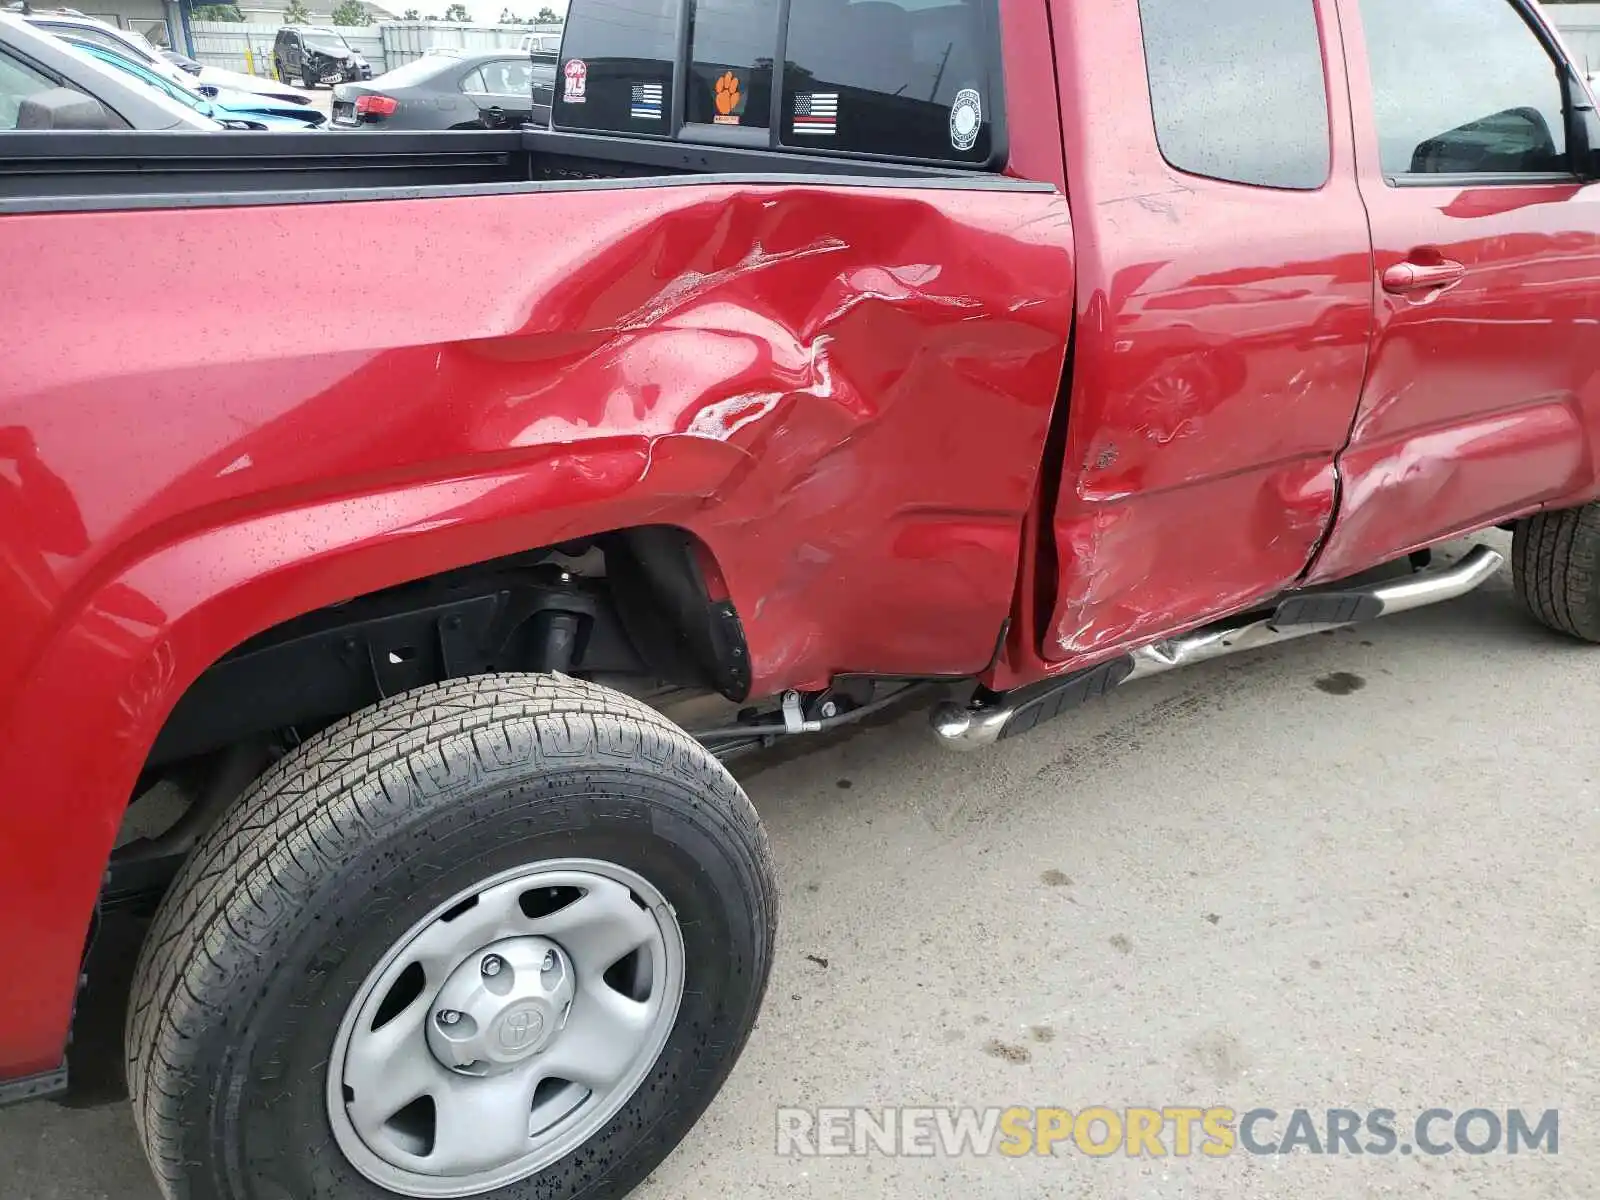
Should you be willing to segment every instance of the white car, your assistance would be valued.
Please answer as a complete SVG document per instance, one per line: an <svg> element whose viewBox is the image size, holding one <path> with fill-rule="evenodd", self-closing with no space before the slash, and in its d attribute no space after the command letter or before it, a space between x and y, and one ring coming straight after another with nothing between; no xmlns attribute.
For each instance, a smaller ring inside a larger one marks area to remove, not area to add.
<svg viewBox="0 0 1600 1200"><path fill-rule="evenodd" d="M42 31L100 45L134 59L163 77L194 92L201 84L234 91L243 91L300 104L309 104L309 98L285 84L272 80L205 65L196 77L167 59L140 33L119 28L92 17L66 12L36 12L22 18Z"/></svg>
<svg viewBox="0 0 1600 1200"><path fill-rule="evenodd" d="M0 92L0 130L25 129L187 131L220 131L227 127L201 109L199 97L193 105L135 80L86 55L55 36L36 29L12 13L0 12Z"/></svg>

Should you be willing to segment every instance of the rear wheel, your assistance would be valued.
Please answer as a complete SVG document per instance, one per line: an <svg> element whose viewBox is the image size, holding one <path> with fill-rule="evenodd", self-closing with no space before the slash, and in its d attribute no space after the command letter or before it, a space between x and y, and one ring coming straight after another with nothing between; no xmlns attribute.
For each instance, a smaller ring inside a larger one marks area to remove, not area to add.
<svg viewBox="0 0 1600 1200"><path fill-rule="evenodd" d="M704 748L650 709L601 687L554 677L499 677L451 682L393 698L328 730L270 769L201 843L163 903L140 963L128 1025L128 1075L140 1137L169 1197L211 1200L492 1196L506 1200L619 1196L644 1178L686 1133L726 1078L755 1020L770 964L776 904L767 846L744 793Z"/></svg>
<svg viewBox="0 0 1600 1200"><path fill-rule="evenodd" d="M1540 513L1517 522L1513 540L1513 581L1519 597L1540 622L1553 629L1590 642L1600 643L1600 503L1577 508Z"/></svg>

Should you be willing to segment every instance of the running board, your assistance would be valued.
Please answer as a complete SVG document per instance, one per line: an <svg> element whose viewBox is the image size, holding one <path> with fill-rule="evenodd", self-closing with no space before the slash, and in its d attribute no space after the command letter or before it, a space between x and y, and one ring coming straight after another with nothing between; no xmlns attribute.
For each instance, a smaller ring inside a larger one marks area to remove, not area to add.
<svg viewBox="0 0 1600 1200"><path fill-rule="evenodd" d="M1270 616L1239 623L1213 625L1149 645L1097 667L964 705L946 701L935 707L929 718L935 733L948 748L962 751L978 749L1028 731L1052 717L1130 681L1317 633L1420 608L1462 596L1490 580L1504 564L1503 555L1487 546L1477 546L1450 568L1358 589L1300 594L1284 598Z"/></svg>

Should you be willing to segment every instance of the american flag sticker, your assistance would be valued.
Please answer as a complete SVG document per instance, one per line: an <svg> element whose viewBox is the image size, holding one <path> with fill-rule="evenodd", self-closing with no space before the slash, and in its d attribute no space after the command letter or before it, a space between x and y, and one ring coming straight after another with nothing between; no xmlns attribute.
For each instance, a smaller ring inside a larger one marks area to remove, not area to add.
<svg viewBox="0 0 1600 1200"><path fill-rule="evenodd" d="M632 119L651 120L661 120L663 113L663 85L656 83L636 83L632 85L631 98L631 115Z"/></svg>
<svg viewBox="0 0 1600 1200"><path fill-rule="evenodd" d="M797 93L794 100L793 133L797 135L830 136L836 133L838 102L838 93Z"/></svg>

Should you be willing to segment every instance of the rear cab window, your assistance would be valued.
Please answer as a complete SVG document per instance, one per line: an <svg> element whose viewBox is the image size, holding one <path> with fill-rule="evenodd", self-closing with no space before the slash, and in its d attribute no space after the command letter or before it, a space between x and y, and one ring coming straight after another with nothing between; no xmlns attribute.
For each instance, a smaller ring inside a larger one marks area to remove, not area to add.
<svg viewBox="0 0 1600 1200"><path fill-rule="evenodd" d="M994 169L1004 156L997 0L641 0L572 0L557 72L553 118L557 129Z"/></svg>
<svg viewBox="0 0 1600 1200"><path fill-rule="evenodd" d="M770 126L774 56L778 38L780 7L777 0L696 0L692 6L686 120L691 125L712 125L752 131L757 136L741 139L762 146L771 142L763 133Z"/></svg>
<svg viewBox="0 0 1600 1200"><path fill-rule="evenodd" d="M1169 165L1189 174L1241 184L1290 190L1315 190L1327 182L1331 168L1331 133L1326 72L1314 0L1140 0L1139 5L1158 146Z"/></svg>
<svg viewBox="0 0 1600 1200"><path fill-rule="evenodd" d="M608 132L661 136L671 134L669 99L674 79L678 36L678 4L672 0L574 0L568 11L555 89L554 122L559 127Z"/></svg>

